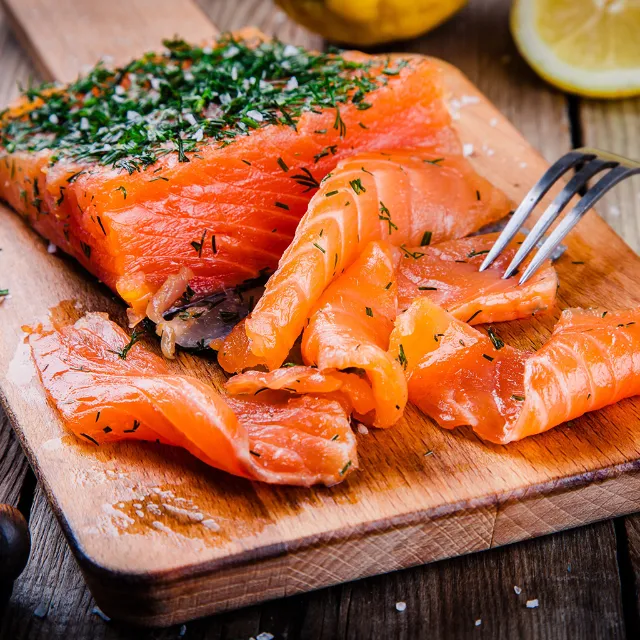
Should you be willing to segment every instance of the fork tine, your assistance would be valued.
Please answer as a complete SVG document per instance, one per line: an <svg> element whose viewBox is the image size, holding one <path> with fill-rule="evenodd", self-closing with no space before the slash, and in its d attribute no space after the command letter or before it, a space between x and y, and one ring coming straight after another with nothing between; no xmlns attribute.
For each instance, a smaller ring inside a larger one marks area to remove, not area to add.
<svg viewBox="0 0 640 640"><path fill-rule="evenodd" d="M623 166L618 166L603 177L586 193L569 213L563 219L542 245L520 279L519 284L526 282L533 274L549 257L555 248L588 211L601 199L604 194L621 181L633 174L640 173L640 168L630 168Z"/></svg>
<svg viewBox="0 0 640 640"><path fill-rule="evenodd" d="M597 158L587 163L566 185L549 206L528 234L503 275L504 280L511 277L564 209L573 196L594 176L605 169L618 166L618 162L610 160L602 160Z"/></svg>
<svg viewBox="0 0 640 640"><path fill-rule="evenodd" d="M556 181L570 169L581 162L593 160L596 156L594 153L575 150L564 155L549 168L531 189L520 204L481 265L479 271L483 271L489 267L497 257L511 241L535 207Z"/></svg>

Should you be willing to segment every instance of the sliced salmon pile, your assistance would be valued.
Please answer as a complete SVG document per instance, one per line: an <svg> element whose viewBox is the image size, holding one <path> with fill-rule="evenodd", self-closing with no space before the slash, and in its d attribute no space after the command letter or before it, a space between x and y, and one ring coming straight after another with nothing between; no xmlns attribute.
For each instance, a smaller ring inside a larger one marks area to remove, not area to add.
<svg viewBox="0 0 640 640"><path fill-rule="evenodd" d="M104 314L90 313L72 325L37 326L30 334L28 339L43 385L70 430L80 438L96 446L127 439L152 441L182 447L211 466L242 477L272 483L310 486L319 483L331 485L340 481L357 466L356 442L346 412L351 409L340 394L290 396L287 392L271 391L253 398L225 398L208 385L193 377L170 374L163 360L139 343L133 344L126 333Z"/></svg>
<svg viewBox="0 0 640 640"><path fill-rule="evenodd" d="M304 330L301 348L302 357L308 368L299 367L276 369L267 373L252 371L230 378L226 389L231 393L255 393L264 388L288 390L296 394L314 378L321 380L327 391L333 391L335 386L327 383L337 376L350 377L350 383L343 387L360 421L382 428L390 427L402 417L407 400L407 384L401 367L388 352L389 339L397 313L397 295L395 281L395 271L401 252L386 243L371 242L355 262L326 289L311 314L308 325ZM359 396L366 396L367 402L356 402L349 388L354 386L356 380L368 393L359 392Z"/></svg>
<svg viewBox="0 0 640 640"><path fill-rule="evenodd" d="M446 429L469 424L481 438L495 443L504 444L546 431L562 423L640 393L640 309L612 313L599 309L569 309L564 311L548 342L537 353L528 353L513 348L457 319L429 300L422 298L413 302L406 312L399 315L390 341L391 351L403 365L407 375L410 400Z"/></svg>
<svg viewBox="0 0 640 640"><path fill-rule="evenodd" d="M227 35L209 48L170 41L166 55L146 56L113 73L99 67L67 88L30 90L20 103L0 116L0 195L39 233L82 264L132 306L135 320L142 318L150 299L167 279L183 268L190 269L189 296L201 297L234 286L275 269L320 182L340 161L361 151L401 146L429 147L439 153L460 150L444 103L440 70L432 60L418 56L368 56L360 53L318 54L258 37L249 41Z"/></svg>
<svg viewBox="0 0 640 640"><path fill-rule="evenodd" d="M364 154L344 161L324 180L297 229L293 241L282 257L276 272L270 279L264 294L247 320L244 329L247 339L235 335L225 347L227 358L221 365L228 370L239 370L245 362L263 364L272 370L282 364L306 323L312 309L326 288L341 272L352 264L370 242L380 240L400 247L406 254L410 247L462 237L504 217L509 211L511 203L506 196L477 174L465 158L458 156L437 156L432 150ZM251 355L240 351L239 347L249 350Z"/></svg>

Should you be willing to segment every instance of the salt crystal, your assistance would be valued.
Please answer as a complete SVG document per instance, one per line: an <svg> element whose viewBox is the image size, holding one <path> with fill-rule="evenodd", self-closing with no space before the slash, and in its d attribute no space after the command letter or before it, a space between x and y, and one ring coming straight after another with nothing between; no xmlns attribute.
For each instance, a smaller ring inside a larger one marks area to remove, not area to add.
<svg viewBox="0 0 640 640"><path fill-rule="evenodd" d="M498 123L498 119L494 117L494 118L491 119L489 123L491 127L496 127Z"/></svg>
<svg viewBox="0 0 640 640"><path fill-rule="evenodd" d="M520 168L527 168L528 164L524 161L519 163Z"/></svg>
<svg viewBox="0 0 640 640"><path fill-rule="evenodd" d="M212 519L205 519L201 521L201 524L207 528L213 531L220 531L220 525Z"/></svg>
<svg viewBox="0 0 640 640"><path fill-rule="evenodd" d="M475 622L475 626L477 627L481 625L482 624L482 620L481 619L477 619Z"/></svg>
<svg viewBox="0 0 640 640"><path fill-rule="evenodd" d="M187 628L185 624L182 624L179 631L178 637L184 637L186 634Z"/></svg>
<svg viewBox="0 0 640 640"><path fill-rule="evenodd" d="M406 603L402 601L398 601L400 602L396 602L395 607L398 612L404 612L406 609Z"/></svg>
<svg viewBox="0 0 640 640"><path fill-rule="evenodd" d="M57 115L55 114L51 114L49 117L49 121L53 124L57 124L59 123L59 119Z"/></svg>
<svg viewBox="0 0 640 640"><path fill-rule="evenodd" d="M539 606L539 601L538 599L534 599L532 600L528 600L526 603L526 607L531 609L536 608Z"/></svg>
<svg viewBox="0 0 640 640"><path fill-rule="evenodd" d="M467 157L471 156L474 152L474 145L470 143L465 143L463 146L463 157Z"/></svg>
<svg viewBox="0 0 640 640"><path fill-rule="evenodd" d="M117 85L115 89L115 93L120 96L124 95L126 93L125 89L121 85Z"/></svg>
<svg viewBox="0 0 640 640"><path fill-rule="evenodd" d="M127 119L128 120L137 122L138 121L142 120L142 116L137 112L132 110L128 110L126 115Z"/></svg>
<svg viewBox="0 0 640 640"><path fill-rule="evenodd" d="M144 513L142 510L136 510L136 514L141 518L143 518L145 514Z"/></svg>
<svg viewBox="0 0 640 640"><path fill-rule="evenodd" d="M213 51L213 49L209 46L205 46L207 47L203 47L202 52L206 55L210 55Z"/></svg>
<svg viewBox="0 0 640 640"><path fill-rule="evenodd" d="M480 101L478 97L476 96L463 95L461 98L460 103L462 106L472 104L476 104Z"/></svg>
<svg viewBox="0 0 640 640"><path fill-rule="evenodd" d="M247 112L246 115L250 118L258 122L262 122L264 119L264 117L261 112L258 111L254 109Z"/></svg>
<svg viewBox="0 0 640 640"><path fill-rule="evenodd" d="M238 77L238 70L236 66L234 65L231 72L231 77L233 81L237 81Z"/></svg>
<svg viewBox="0 0 640 640"><path fill-rule="evenodd" d="M365 435L369 433L369 432L368 428L364 425L359 423L357 429L359 434Z"/></svg>
<svg viewBox="0 0 640 640"><path fill-rule="evenodd" d="M203 137L204 137L204 133L202 128L199 128L193 136L193 139L197 141L198 142L202 141Z"/></svg>
<svg viewBox="0 0 640 640"><path fill-rule="evenodd" d="M49 603L40 603L36 608L33 615L39 618L45 618L48 612L49 607Z"/></svg>
<svg viewBox="0 0 640 640"><path fill-rule="evenodd" d="M135 503L133 504L134 508L138 509L142 509L143 505L140 503Z"/></svg>
<svg viewBox="0 0 640 640"><path fill-rule="evenodd" d="M522 589L518 586L514 586L514 592L518 595L520 595L522 591Z"/></svg>
<svg viewBox="0 0 640 640"><path fill-rule="evenodd" d="M49 254L53 254L56 253L57 249L57 246L51 242L48 244L47 251Z"/></svg>
<svg viewBox="0 0 640 640"><path fill-rule="evenodd" d="M197 125L197 121L193 114L191 113L187 113L183 115L185 119L191 126L195 126Z"/></svg>
<svg viewBox="0 0 640 640"><path fill-rule="evenodd" d="M285 87L285 91L290 91L295 89L298 88L299 84L296 77L292 76L288 81Z"/></svg>
<svg viewBox="0 0 640 640"><path fill-rule="evenodd" d="M80 121L80 129L83 130L88 130L90 126L89 123L88 119L86 117L82 117Z"/></svg>
<svg viewBox="0 0 640 640"><path fill-rule="evenodd" d="M256 638L256 640L272 640L275 636L272 634L268 632L261 632Z"/></svg>
<svg viewBox="0 0 640 640"><path fill-rule="evenodd" d="M153 77L150 80L151 87L156 91L160 91L161 82L159 78Z"/></svg>
<svg viewBox="0 0 640 640"><path fill-rule="evenodd" d="M229 58L233 57L239 53L240 49L234 46L227 48L223 55L224 58ZM210 49L209 54L211 51ZM204 48L203 51L204 53Z"/></svg>
<svg viewBox="0 0 640 640"><path fill-rule="evenodd" d="M289 44L287 44L284 49L283 52L283 56L285 57L289 57L294 56L299 54L299 50L296 46Z"/></svg>

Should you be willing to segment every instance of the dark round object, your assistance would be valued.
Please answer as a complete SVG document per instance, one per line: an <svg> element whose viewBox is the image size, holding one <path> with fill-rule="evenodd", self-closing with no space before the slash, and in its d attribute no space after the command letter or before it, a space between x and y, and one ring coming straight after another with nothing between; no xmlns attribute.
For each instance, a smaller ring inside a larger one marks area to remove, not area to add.
<svg viewBox="0 0 640 640"><path fill-rule="evenodd" d="M0 504L0 587L8 587L20 574L26 565L30 550L30 536L27 523L21 513L12 506Z"/></svg>

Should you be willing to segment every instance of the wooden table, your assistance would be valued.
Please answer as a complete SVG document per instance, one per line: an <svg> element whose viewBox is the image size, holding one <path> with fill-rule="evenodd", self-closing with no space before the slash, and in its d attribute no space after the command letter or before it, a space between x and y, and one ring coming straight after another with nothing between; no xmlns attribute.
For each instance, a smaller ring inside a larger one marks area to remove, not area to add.
<svg viewBox="0 0 640 640"><path fill-rule="evenodd" d="M124 638L200 638L241 639L267 632L278 638L467 638L640 638L640 515L621 518L508 547L365 580L225 614L165 630L141 631L106 622L94 602L5 417L0 413L0 501L16 505L29 518L33 547L29 564L15 586L11 601L0 613L0 639L39 638L109 639ZM583 100L557 92L538 79L518 56L508 32L508 0L471 0L470 6L449 23L424 38L404 45L405 49L437 55L459 66L550 161L574 146L586 144L601 147L640 159L640 99L608 103ZM267 0L200 0L203 8L221 29L233 29L252 23L284 40L319 48L323 42L292 23ZM600 213L637 252L640 248L640 179L625 183L600 206ZM6 104L17 92L16 83L27 84L35 74L0 13L0 104ZM527 608L526 601L538 599L538 608ZM396 602L406 602L406 611L397 611Z"/></svg>

